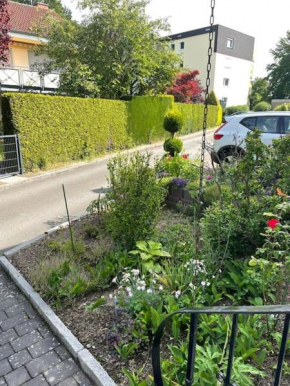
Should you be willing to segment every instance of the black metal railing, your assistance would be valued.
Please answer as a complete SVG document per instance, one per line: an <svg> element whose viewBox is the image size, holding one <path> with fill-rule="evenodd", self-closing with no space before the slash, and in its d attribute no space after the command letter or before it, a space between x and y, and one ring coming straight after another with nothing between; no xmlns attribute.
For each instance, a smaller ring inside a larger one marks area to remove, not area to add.
<svg viewBox="0 0 290 386"><path fill-rule="evenodd" d="M21 150L20 137L17 135L6 135L4 136L0 136L0 178L24 173L24 170L22 161Z"/></svg>
<svg viewBox="0 0 290 386"><path fill-rule="evenodd" d="M169 323L175 315L190 315L189 343L187 365L185 386L192 386L194 381L194 374L196 351L198 324L198 316L201 314L211 315L209 314L224 315L233 315L232 327L229 347L228 362L225 376L219 373L219 381L223 382L224 386L231 386L231 381L234 357L234 351L238 325L238 315L285 315L284 325L281 344L275 377L274 386L279 386L281 382L283 362L285 357L286 347L290 321L290 306L284 306L257 306L229 307L210 307L187 309L177 311L167 317L160 325L156 333L153 344L152 357L155 386L163 386L163 381L162 377L160 351L160 345L164 329Z"/></svg>

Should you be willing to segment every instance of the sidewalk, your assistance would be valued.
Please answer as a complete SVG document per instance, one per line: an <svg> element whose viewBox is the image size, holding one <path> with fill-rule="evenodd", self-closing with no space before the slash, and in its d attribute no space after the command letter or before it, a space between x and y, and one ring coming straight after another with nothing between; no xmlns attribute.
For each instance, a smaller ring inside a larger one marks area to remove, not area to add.
<svg viewBox="0 0 290 386"><path fill-rule="evenodd" d="M0 386L18 386L22 385L29 386L91 386L92 384L84 375L63 345L56 338L30 304L7 275L0 268Z"/></svg>

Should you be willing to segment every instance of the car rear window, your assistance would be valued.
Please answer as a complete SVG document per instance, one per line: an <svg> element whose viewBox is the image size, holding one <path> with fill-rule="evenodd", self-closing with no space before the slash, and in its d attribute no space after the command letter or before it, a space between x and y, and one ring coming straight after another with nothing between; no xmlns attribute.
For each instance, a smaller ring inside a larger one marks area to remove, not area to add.
<svg viewBox="0 0 290 386"><path fill-rule="evenodd" d="M286 134L290 134L290 117L284 117L285 133Z"/></svg>
<svg viewBox="0 0 290 386"><path fill-rule="evenodd" d="M244 126L250 130L254 130L256 126L256 118L254 117L249 117L244 119L240 122L243 126Z"/></svg>

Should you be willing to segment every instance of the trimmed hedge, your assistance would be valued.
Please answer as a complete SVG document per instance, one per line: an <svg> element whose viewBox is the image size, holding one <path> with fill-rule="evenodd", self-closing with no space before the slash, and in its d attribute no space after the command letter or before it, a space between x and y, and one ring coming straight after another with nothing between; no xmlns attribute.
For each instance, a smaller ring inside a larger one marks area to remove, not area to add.
<svg viewBox="0 0 290 386"><path fill-rule="evenodd" d="M184 123L183 128L180 134L188 134L196 132L202 129L203 125L204 113L204 104L188 104L176 103L175 105L182 114L184 118ZM218 106L208 106L208 110L207 127L214 127L218 125L218 111Z"/></svg>
<svg viewBox="0 0 290 386"><path fill-rule="evenodd" d="M130 143L127 131L127 102L104 100L75 98L55 96L46 96L34 94L26 94L10 93L4 95L4 134L21 133L22 153L26 170L32 170L38 167L43 168L53 164L81 159L102 154L109 151L127 148ZM10 109L6 110L8 101Z"/></svg>
<svg viewBox="0 0 290 386"><path fill-rule="evenodd" d="M163 124L165 115L168 110L173 108L174 104L174 100L173 96L160 96L156 97L150 96L144 96L142 97L134 97L129 104L129 121L128 128L129 134L132 138L135 144L151 143L155 140L160 140L164 139L164 131Z"/></svg>
<svg viewBox="0 0 290 386"><path fill-rule="evenodd" d="M25 169L29 171L38 168L44 169L54 164L93 157L111 151L121 150L135 145L148 143L165 138L163 125L165 114L169 109L176 108L182 113L185 124L180 134L192 133L202 129L204 105L190 105L175 103L172 96L149 97L134 97L131 102L108 100L76 98L23 93L7 93L2 95L4 134L20 133L21 137L22 151ZM208 127L215 127L218 116L218 106L209 106Z"/></svg>

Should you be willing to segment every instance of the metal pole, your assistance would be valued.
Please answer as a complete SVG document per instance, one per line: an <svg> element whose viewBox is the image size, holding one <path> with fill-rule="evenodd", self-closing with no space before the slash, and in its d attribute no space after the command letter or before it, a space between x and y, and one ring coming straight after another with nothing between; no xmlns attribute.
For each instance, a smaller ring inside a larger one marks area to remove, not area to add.
<svg viewBox="0 0 290 386"><path fill-rule="evenodd" d="M76 254L74 242L72 229L71 224L69 213L67 201L65 189L64 184L62 184L63 192L65 203L67 215L69 227L70 234L72 247L74 254Z"/></svg>
<svg viewBox="0 0 290 386"><path fill-rule="evenodd" d="M234 349L237 331L237 326L238 316L236 313L233 317L232 329L230 341L229 355L228 362L226 377L225 379L224 386L230 386L231 384L231 377L233 364L234 358Z"/></svg>
<svg viewBox="0 0 290 386"><path fill-rule="evenodd" d="M197 334L198 318L198 314L192 314L191 317L190 329L189 346L188 356L187 369L186 382L186 386L192 386L194 379L194 368L196 353Z"/></svg>
<svg viewBox="0 0 290 386"><path fill-rule="evenodd" d="M281 344L278 361L276 373L275 378L274 386L279 386L281 382L283 364L286 350L288 334L289 332L290 316L288 313L285 318L284 327Z"/></svg>

